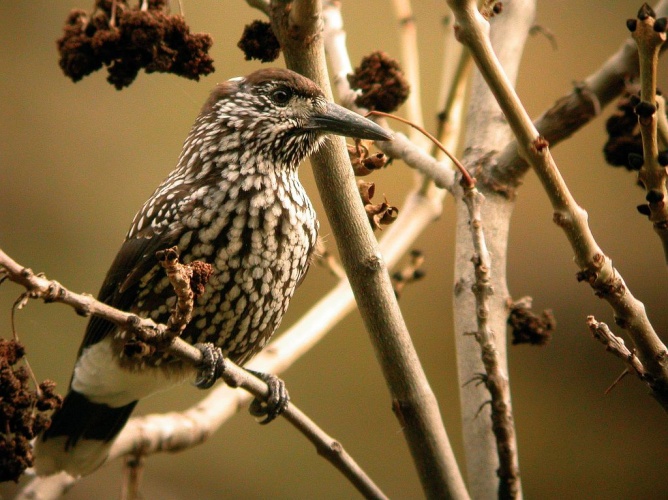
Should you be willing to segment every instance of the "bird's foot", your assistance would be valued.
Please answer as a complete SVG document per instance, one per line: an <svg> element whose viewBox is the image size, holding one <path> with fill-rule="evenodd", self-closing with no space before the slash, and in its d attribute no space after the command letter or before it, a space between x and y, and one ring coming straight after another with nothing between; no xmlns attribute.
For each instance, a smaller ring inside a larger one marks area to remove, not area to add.
<svg viewBox="0 0 668 500"><path fill-rule="evenodd" d="M266 401L262 401L255 397L249 408L249 412L256 417L266 417L258 423L263 424L267 424L273 420L287 409L290 398L284 381L278 377L274 375L247 369L247 371L265 382L269 389Z"/></svg>
<svg viewBox="0 0 668 500"><path fill-rule="evenodd" d="M198 343L193 346L202 352L202 362L198 369L198 374L195 382L195 386L200 389L209 389L221 377L225 369L225 362L222 350L211 343Z"/></svg>

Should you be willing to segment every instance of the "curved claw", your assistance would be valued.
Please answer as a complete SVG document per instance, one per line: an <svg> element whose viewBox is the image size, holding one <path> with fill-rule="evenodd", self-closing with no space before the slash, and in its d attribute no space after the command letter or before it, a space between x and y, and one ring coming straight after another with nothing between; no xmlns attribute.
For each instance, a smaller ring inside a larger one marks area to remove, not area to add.
<svg viewBox="0 0 668 500"><path fill-rule="evenodd" d="M249 408L249 412L256 417L266 417L258 423L263 425L267 424L273 420L287 409L290 398L284 381L275 375L258 372L251 370L246 370L261 379L267 384L269 391L265 402L255 397Z"/></svg>
<svg viewBox="0 0 668 500"><path fill-rule="evenodd" d="M198 369L198 374L194 383L197 388L202 389L209 389L221 377L225 369L224 357L220 348L211 343L199 343L194 345L202 354L202 362Z"/></svg>

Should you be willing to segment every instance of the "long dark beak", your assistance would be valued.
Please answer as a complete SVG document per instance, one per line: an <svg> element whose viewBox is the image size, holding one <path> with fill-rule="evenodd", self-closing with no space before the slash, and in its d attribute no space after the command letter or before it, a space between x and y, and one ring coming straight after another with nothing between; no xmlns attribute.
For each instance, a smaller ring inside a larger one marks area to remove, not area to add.
<svg viewBox="0 0 668 500"><path fill-rule="evenodd" d="M384 141L392 139L392 135L373 122L343 107L333 103L328 103L325 112L313 115L305 127L306 129L317 130L328 133L356 138Z"/></svg>

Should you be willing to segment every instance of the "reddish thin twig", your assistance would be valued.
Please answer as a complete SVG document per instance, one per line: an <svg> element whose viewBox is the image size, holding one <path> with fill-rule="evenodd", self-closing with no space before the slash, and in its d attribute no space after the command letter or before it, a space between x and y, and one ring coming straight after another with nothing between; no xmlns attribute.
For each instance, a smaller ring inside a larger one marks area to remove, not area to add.
<svg viewBox="0 0 668 500"><path fill-rule="evenodd" d="M422 127L408 120L393 114L372 110L365 114L366 118L371 115L395 119L412 127L420 132L432 141L455 165L461 173L463 178L463 183L465 187L470 189L475 187L476 183L476 179L470 175L458 159L445 148L436 137L431 134Z"/></svg>

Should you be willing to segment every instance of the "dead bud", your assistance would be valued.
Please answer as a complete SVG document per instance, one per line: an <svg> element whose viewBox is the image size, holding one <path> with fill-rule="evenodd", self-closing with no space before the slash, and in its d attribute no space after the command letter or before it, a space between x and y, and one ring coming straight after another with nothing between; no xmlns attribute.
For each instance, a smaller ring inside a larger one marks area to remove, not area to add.
<svg viewBox="0 0 668 500"><path fill-rule="evenodd" d="M556 327L556 320L551 310L544 310L540 316L533 313L531 309L532 301L531 297L523 297L517 301L509 304L510 313L507 322L512 329L513 345L521 344L544 345L548 343Z"/></svg>
<svg viewBox="0 0 668 500"><path fill-rule="evenodd" d="M358 189L371 225L373 229L382 229L382 226L392 224L398 216L399 211L398 208L389 204L386 199L381 204L373 204L371 201L375 192L375 184L373 183L358 180Z"/></svg>
<svg viewBox="0 0 668 500"><path fill-rule="evenodd" d="M424 278L425 274L424 270L422 269L425 259L423 254L420 250L414 249L410 253L410 262L403 268L395 273L391 276L396 297L399 298L400 295L405 286L409 284Z"/></svg>
<svg viewBox="0 0 668 500"><path fill-rule="evenodd" d="M192 274L190 284L191 289L195 297L199 297L204 293L206 284L213 273L213 267L211 264L200 261L195 261L189 264L192 271Z"/></svg>
<svg viewBox="0 0 668 500"><path fill-rule="evenodd" d="M355 140L355 145L347 145L350 160L355 174L357 176L365 176L376 170L383 168L389 163L387 156L380 152L372 155L369 152L369 146L373 141L361 140Z"/></svg>
<svg viewBox="0 0 668 500"><path fill-rule="evenodd" d="M25 470L33 465L32 447L30 441L51 425L50 412L62 406L62 397L55 392L55 382L48 380L43 381L34 390L30 389L30 375L26 366L18 366L25 358L25 347L16 340L0 339L0 482L11 480L17 482Z"/></svg>

